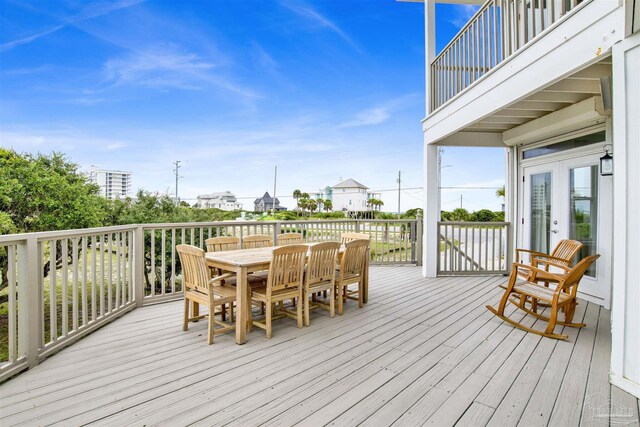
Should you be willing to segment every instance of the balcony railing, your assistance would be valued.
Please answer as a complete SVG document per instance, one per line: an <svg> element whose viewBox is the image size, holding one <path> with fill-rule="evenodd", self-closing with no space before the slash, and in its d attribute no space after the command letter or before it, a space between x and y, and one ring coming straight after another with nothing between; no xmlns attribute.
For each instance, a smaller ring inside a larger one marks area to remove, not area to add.
<svg viewBox="0 0 640 427"><path fill-rule="evenodd" d="M468 87L499 64L517 52L536 37L575 10L579 5L588 3L589 0L488 0L431 63L431 89L430 112L434 111Z"/></svg>
<svg viewBox="0 0 640 427"><path fill-rule="evenodd" d="M512 253L511 240L511 223L507 222L438 222L439 238L439 254L437 268L438 275L463 275L486 274L508 274L510 270Z"/></svg>
<svg viewBox="0 0 640 427"><path fill-rule="evenodd" d="M175 249L176 244L186 243L205 248L205 239L216 236L243 236L268 233L276 241L279 233L300 232L306 242L338 240L343 232L362 232L371 235L371 264L420 264L422 248L422 219L400 220L363 220L262 222L254 221L130 225L124 226L0 236L0 275L7 291L6 322L0 316L0 381L28 367L36 365L43 359L104 324L142 304L182 298L182 280L181 267Z"/></svg>

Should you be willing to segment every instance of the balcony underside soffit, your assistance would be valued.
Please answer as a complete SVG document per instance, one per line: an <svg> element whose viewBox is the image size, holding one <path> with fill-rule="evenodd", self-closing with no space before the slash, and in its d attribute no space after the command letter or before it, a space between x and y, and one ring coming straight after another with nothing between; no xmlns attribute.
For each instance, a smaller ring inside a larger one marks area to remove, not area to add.
<svg viewBox="0 0 640 427"><path fill-rule="evenodd" d="M611 58L606 58L596 63L591 65L560 81L550 85L526 98L513 103L489 116L478 121L465 128L463 131L500 133L567 107L571 105L592 97L601 95L600 77L611 76Z"/></svg>

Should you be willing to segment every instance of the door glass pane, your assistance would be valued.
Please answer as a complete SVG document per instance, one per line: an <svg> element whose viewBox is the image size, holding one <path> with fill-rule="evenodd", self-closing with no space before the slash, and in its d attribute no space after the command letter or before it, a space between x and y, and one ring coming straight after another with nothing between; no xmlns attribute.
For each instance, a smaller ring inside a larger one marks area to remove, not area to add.
<svg viewBox="0 0 640 427"><path fill-rule="evenodd" d="M537 251L545 253L550 253L550 236L551 214L551 183L552 175L550 171L545 173L535 174L531 175L530 197L531 201L531 210L530 214L531 222L530 234L531 238L531 249Z"/></svg>
<svg viewBox="0 0 640 427"><path fill-rule="evenodd" d="M597 234L598 214L597 210L598 202L598 169L597 165L588 166L570 169L570 229L569 238L582 242L584 245L574 261L575 263L586 256L596 253L597 245ZM594 278L596 274L596 264L592 264L586 274Z"/></svg>

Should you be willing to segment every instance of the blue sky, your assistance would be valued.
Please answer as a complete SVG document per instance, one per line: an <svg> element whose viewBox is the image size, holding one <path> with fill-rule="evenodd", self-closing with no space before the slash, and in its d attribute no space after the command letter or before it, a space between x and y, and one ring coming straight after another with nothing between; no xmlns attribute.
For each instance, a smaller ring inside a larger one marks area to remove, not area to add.
<svg viewBox="0 0 640 427"><path fill-rule="evenodd" d="M400 3L390 0L145 1L131 0L95 1L0 1L0 144L24 152L62 151L84 168L91 166L133 171L134 188L174 192L173 160L182 160L180 196L190 201L201 193L229 190L237 194L248 209L254 197L273 189L273 166L278 164L278 194L286 207L294 203L287 196L296 188L309 192L351 177L376 190L395 189L398 170L403 173L402 210L422 205L422 134L420 121L424 116L424 52L423 5L416 3ZM499 186L504 179L503 150L447 148L444 153L443 186ZM437 5L438 48L444 46L473 13L473 6ZM454 190L443 190L443 208L458 207L461 193L466 209L500 208L492 191ZM397 207L397 192L382 192L387 211Z"/></svg>

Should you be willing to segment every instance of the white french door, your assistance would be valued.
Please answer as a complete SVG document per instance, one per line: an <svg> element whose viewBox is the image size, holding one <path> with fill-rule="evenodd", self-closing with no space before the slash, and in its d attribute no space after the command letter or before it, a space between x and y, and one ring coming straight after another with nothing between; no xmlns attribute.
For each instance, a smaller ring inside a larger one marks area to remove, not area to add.
<svg viewBox="0 0 640 427"><path fill-rule="evenodd" d="M564 156L550 156L542 162L523 167L523 195L521 229L521 246L549 254L561 239L571 239L581 241L584 245L576 260L590 254L598 253L602 256L587 272L580 285L579 291L580 297L600 304L608 308L610 301L611 275L612 191L612 177L602 177L599 173L599 154Z"/></svg>

